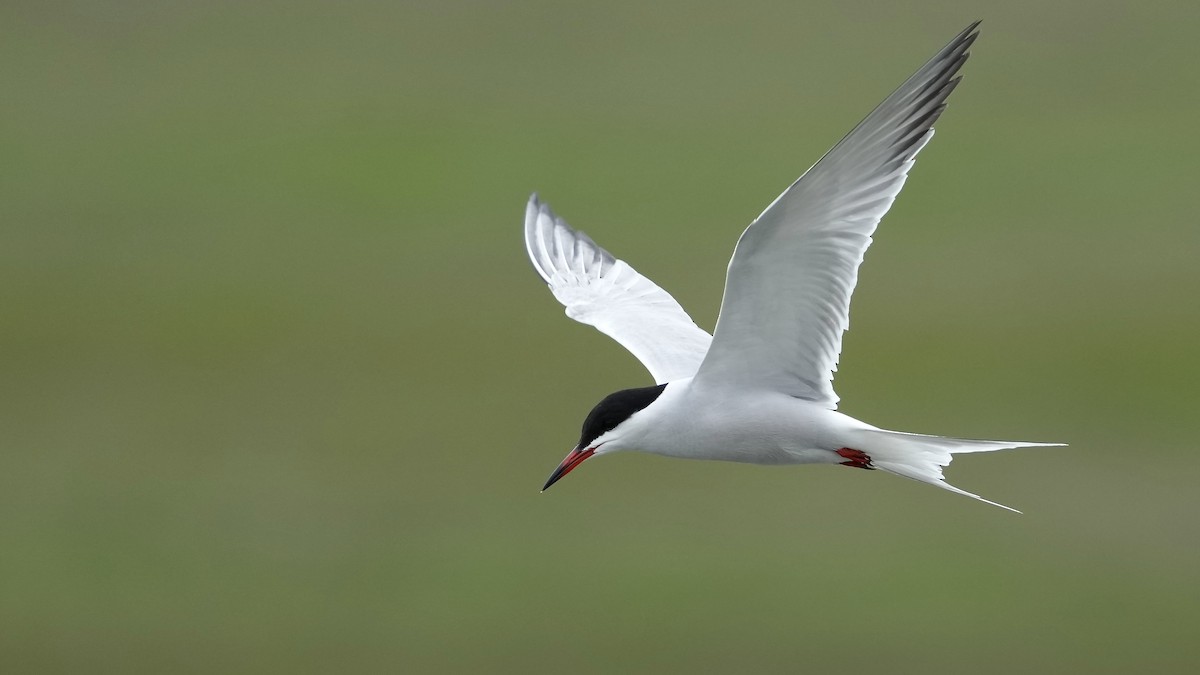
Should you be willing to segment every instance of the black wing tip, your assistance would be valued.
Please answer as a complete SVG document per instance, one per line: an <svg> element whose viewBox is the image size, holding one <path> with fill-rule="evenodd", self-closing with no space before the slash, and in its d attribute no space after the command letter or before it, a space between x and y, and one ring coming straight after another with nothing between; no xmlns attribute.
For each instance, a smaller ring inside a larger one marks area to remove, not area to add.
<svg viewBox="0 0 1200 675"><path fill-rule="evenodd" d="M971 23L958 34L953 42L965 41L969 39L974 40L978 35L982 19L977 19Z"/></svg>
<svg viewBox="0 0 1200 675"><path fill-rule="evenodd" d="M973 22L952 39L948 44L945 51L950 52L954 52L965 53L980 36L979 27L982 20L978 20Z"/></svg>
<svg viewBox="0 0 1200 675"><path fill-rule="evenodd" d="M928 89L921 87L930 93L928 100L939 99L944 102L958 85L963 77L959 72L970 56L969 49L979 36L978 28L982 20L977 20L972 23L957 36L901 86L900 91L914 81L921 79L925 74ZM932 68L936 73L936 76L929 72Z"/></svg>
<svg viewBox="0 0 1200 675"><path fill-rule="evenodd" d="M982 20L977 20L965 29L952 43L963 55L964 59L969 54L968 50L980 36L979 27Z"/></svg>
<svg viewBox="0 0 1200 675"><path fill-rule="evenodd" d="M982 20L976 20L969 25L953 38L930 62L944 61L956 54L958 63L955 68L960 67L969 55L969 49L979 37L979 27Z"/></svg>

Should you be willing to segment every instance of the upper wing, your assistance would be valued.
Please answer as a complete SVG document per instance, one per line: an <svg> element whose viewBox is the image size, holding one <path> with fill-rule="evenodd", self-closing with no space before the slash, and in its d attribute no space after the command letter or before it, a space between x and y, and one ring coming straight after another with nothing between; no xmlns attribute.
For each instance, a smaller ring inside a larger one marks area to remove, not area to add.
<svg viewBox="0 0 1200 675"><path fill-rule="evenodd" d="M703 359L712 338L707 332L698 327L671 296L648 279L598 246L586 235L571 228L534 194L526 205L525 238L527 253L535 269L566 309L566 314L577 321L594 326L633 353L650 372L658 384L693 376Z"/></svg>
<svg viewBox="0 0 1200 675"><path fill-rule="evenodd" d="M902 187L916 155L934 133L931 127L960 78L953 78L968 56L967 50L977 37L977 21L961 33L904 83L764 211L742 234L730 262L720 314L711 348L696 377L700 380L772 389L835 408L838 400L832 385L859 268L877 225Z"/></svg>

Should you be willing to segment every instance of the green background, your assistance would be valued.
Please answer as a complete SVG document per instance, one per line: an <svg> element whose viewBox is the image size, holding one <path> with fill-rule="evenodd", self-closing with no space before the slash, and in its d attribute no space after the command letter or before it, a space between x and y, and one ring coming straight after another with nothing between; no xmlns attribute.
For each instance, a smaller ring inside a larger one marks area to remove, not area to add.
<svg viewBox="0 0 1200 675"><path fill-rule="evenodd" d="M1158 2L683 3L438 2L4 2L0 21L0 672L661 672L1192 673L1200 666L1200 536L1196 434L1200 276L1197 216L1200 3ZM837 382L844 412L888 428L960 436L1070 442L1071 447L962 457L947 473L954 484L1026 511L1022 517L896 477L832 467L770 468L625 455L589 463L544 495L537 489L576 439L582 417L607 392L650 383L640 365L606 336L568 320L524 260L520 226L526 196L535 189L569 221L671 291L706 329L715 323L727 258L743 226L913 70L972 19L986 20L963 84L866 258Z"/></svg>

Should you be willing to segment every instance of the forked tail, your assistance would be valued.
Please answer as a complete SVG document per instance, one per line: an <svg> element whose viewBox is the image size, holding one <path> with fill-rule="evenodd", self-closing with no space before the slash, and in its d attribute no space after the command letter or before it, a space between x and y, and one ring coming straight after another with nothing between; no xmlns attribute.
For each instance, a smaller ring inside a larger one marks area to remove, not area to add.
<svg viewBox="0 0 1200 675"><path fill-rule="evenodd" d="M1035 442L974 440L915 434L877 429L864 430L862 449L869 454L874 467L902 476L930 484L1018 513L1016 509L989 500L951 485L943 477L942 468L950 464L954 454L986 452L1024 447L1038 447L1065 446L1060 443L1039 443Z"/></svg>

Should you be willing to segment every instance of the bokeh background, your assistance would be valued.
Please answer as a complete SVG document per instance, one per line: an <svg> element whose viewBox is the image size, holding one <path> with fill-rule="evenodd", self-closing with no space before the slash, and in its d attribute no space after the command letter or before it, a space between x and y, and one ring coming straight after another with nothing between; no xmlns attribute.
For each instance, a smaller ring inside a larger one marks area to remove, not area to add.
<svg viewBox="0 0 1200 675"><path fill-rule="evenodd" d="M1194 2L706 2L4 2L0 12L0 672L663 672L1190 673L1200 668L1200 542L1197 434L1200 321L1197 212L1200 6ZM523 259L520 216L535 189L572 223L671 291L706 329L716 320L726 260L742 227L914 69L975 17L986 20L963 84L866 258L837 383L844 411L888 428L959 436L1064 441L1072 447L963 457L947 473L955 484L1026 511L1022 517L896 477L830 467L768 468L623 455L588 464L544 495L537 488L574 442L583 416L607 392L650 383L640 365L607 337L567 320Z"/></svg>

